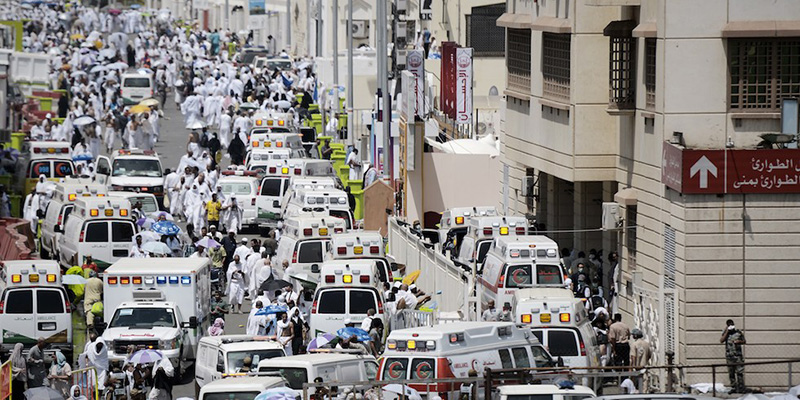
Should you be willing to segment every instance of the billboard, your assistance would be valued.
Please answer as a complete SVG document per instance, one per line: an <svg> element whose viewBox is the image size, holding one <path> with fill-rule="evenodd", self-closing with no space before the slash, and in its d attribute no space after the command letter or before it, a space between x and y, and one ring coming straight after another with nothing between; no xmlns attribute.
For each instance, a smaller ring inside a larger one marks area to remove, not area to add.
<svg viewBox="0 0 800 400"><path fill-rule="evenodd" d="M421 0L419 15L419 20L432 20L432 4L433 0Z"/></svg>
<svg viewBox="0 0 800 400"><path fill-rule="evenodd" d="M265 0L249 0L248 5L249 3L249 15L265 15L266 11Z"/></svg>
<svg viewBox="0 0 800 400"><path fill-rule="evenodd" d="M456 65L456 101L455 120L457 124L472 124L473 106L473 48L457 48L455 57Z"/></svg>
<svg viewBox="0 0 800 400"><path fill-rule="evenodd" d="M413 90L413 92L408 94L413 96L415 103L414 110L409 110L409 114L418 116L423 119L425 107L424 102L424 76L425 72L424 67L424 54L422 50L410 50L407 52L406 63L406 69L414 75L415 79ZM409 117L409 121L414 118Z"/></svg>

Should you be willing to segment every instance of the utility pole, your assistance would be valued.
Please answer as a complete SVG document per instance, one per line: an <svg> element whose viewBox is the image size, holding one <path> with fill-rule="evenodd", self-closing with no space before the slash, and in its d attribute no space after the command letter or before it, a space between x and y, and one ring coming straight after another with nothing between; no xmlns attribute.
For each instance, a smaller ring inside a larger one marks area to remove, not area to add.
<svg viewBox="0 0 800 400"><path fill-rule="evenodd" d="M291 51L291 0L287 0L286 21L286 37L284 50L285 49L289 54Z"/></svg>
<svg viewBox="0 0 800 400"><path fill-rule="evenodd" d="M323 23L322 14L323 9L322 4L322 0L317 0L317 7L316 30L316 53L317 57L321 57L323 55L322 52L323 46L322 41L323 37L322 32Z"/></svg>
<svg viewBox="0 0 800 400"><path fill-rule="evenodd" d="M340 104L339 99L339 65L338 42L338 25L339 21L338 16L338 0L333 0L333 23L331 24L332 28L333 52L333 89L335 105L335 111L337 112L340 110L339 105Z"/></svg>
<svg viewBox="0 0 800 400"><path fill-rule="evenodd" d="M230 29L230 9L229 0L225 0L225 19L224 28L226 29Z"/></svg>
<svg viewBox="0 0 800 400"><path fill-rule="evenodd" d="M391 106L390 102L391 96L388 90L387 57L387 13L386 0L378 0L378 6L376 10L377 30L378 40L376 44L377 50L376 55L378 59L378 87L382 94L383 105L382 110L383 152L383 170L385 177L390 178L389 173L389 161L390 126Z"/></svg>
<svg viewBox="0 0 800 400"><path fill-rule="evenodd" d="M354 96L353 92L354 80L353 73L354 69L353 64L353 33L352 29L353 25L353 0L348 0L348 17L347 40L348 44L347 51L347 59L348 69L346 94L347 96L347 129L348 141L355 146L355 138L353 130L354 106L353 102Z"/></svg>

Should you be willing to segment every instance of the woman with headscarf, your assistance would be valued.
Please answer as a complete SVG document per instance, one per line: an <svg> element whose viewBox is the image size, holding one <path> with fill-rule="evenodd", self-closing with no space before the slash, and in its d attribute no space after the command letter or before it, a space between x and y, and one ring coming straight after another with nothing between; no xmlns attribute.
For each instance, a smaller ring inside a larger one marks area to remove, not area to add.
<svg viewBox="0 0 800 400"><path fill-rule="evenodd" d="M238 133L234 136L229 145L228 151L230 155L231 159L231 163L237 165L242 165L245 157L246 148Z"/></svg>
<svg viewBox="0 0 800 400"><path fill-rule="evenodd" d="M22 343L16 343L10 356L12 371L12 400L22 400L25 398L23 394L26 388L27 374L27 368L25 359L22 354L23 347L24 347Z"/></svg>
<svg viewBox="0 0 800 400"><path fill-rule="evenodd" d="M67 389L70 387L70 377L72 370L64 355L61 351L56 351L56 361L51 366L48 378L50 383L50 387L61 392L64 397L68 397L70 394Z"/></svg>
<svg viewBox="0 0 800 400"><path fill-rule="evenodd" d="M97 337L88 349L86 354L88 367L94 367L97 374L97 381L102 385L106 382L108 367L109 369L108 350L107 345L102 337Z"/></svg>
<svg viewBox="0 0 800 400"><path fill-rule="evenodd" d="M213 325L208 328L208 334L211 336L219 336L224 334L224 320L221 318L216 318L213 324Z"/></svg>
<svg viewBox="0 0 800 400"><path fill-rule="evenodd" d="M88 400L86 396L85 396L81 393L81 389L79 385L72 385L69 391L69 395L68 399L71 400Z"/></svg>
<svg viewBox="0 0 800 400"><path fill-rule="evenodd" d="M305 333L307 326L303 316L298 307L294 306L289 312L289 319L293 327L291 345L291 354L296 355L300 353L304 347L303 346L305 339Z"/></svg>

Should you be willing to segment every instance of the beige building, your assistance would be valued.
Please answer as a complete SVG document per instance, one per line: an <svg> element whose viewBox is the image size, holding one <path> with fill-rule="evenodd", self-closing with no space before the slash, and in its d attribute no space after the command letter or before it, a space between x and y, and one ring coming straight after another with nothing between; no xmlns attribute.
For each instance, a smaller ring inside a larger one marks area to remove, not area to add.
<svg viewBox="0 0 800 400"><path fill-rule="evenodd" d="M800 277L800 189L768 187L770 181L797 184L797 176L775 178L763 171L754 179L743 179L757 170L755 154L768 159L778 155L799 166L792 150L755 150L765 132L781 132L780 111L782 98L800 96L800 2L789 0L612 0L540 1L508 0L506 13L497 22L506 29L506 102L502 154L510 169L510 207L514 212L534 214L561 245L581 249L619 250L622 257L621 305L626 321L642 328L657 349L655 363L663 364L665 351L675 351L677 362L685 364L724 362L724 347L718 342L728 317L746 332L745 358L750 361L792 357L800 347L800 318L796 315ZM747 385L787 385L786 366L770 368L748 368ZM618 202L624 229L601 231L603 202ZM708 374L688 372L687 382L711 382ZM716 381L728 382L723 370Z"/></svg>

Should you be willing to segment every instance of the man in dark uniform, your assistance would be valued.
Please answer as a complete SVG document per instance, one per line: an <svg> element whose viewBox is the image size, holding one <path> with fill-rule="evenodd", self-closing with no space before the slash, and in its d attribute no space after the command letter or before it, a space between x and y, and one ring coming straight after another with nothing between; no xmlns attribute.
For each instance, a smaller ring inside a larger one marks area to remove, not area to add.
<svg viewBox="0 0 800 400"><path fill-rule="evenodd" d="M744 393L745 389L743 376L744 370L744 366L740 365L730 365L744 362L742 347L746 342L745 337L741 331L736 328L732 319L726 320L726 327L719 342L725 344L725 354L726 360L729 365L728 368L730 383L735 393Z"/></svg>

